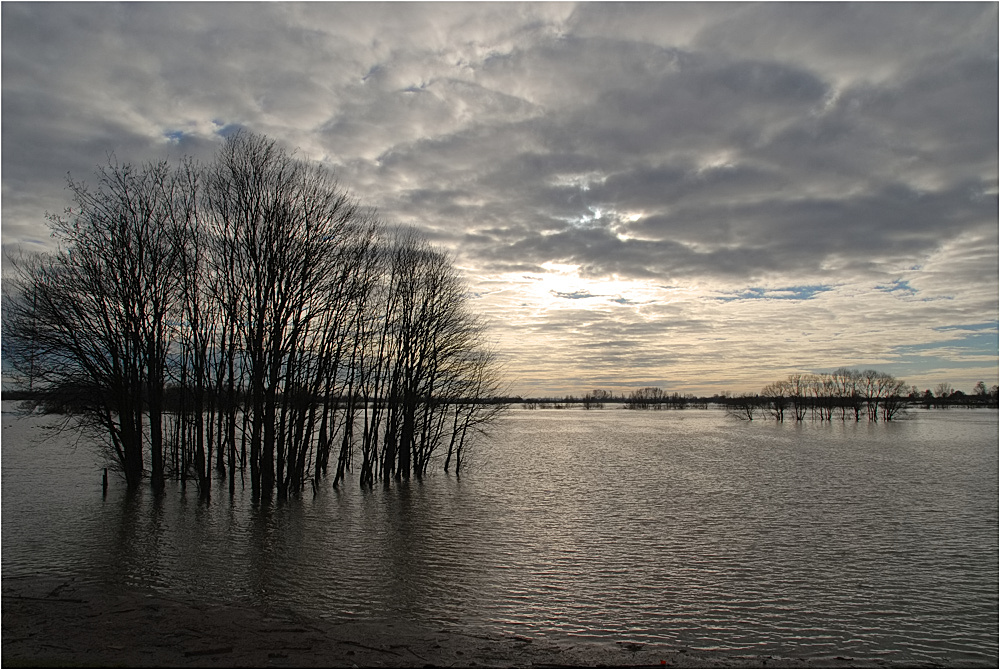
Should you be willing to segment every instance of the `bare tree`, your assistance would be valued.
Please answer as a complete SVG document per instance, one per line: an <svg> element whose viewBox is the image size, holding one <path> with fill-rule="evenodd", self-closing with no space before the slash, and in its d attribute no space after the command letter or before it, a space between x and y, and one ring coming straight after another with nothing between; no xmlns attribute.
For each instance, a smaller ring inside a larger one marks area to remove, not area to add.
<svg viewBox="0 0 1000 670"><path fill-rule="evenodd" d="M883 373L882 377L881 392L881 412L883 421L891 421L899 416L904 412L907 405L907 384L902 380L897 379L890 375Z"/></svg>
<svg viewBox="0 0 1000 670"><path fill-rule="evenodd" d="M909 401L906 383L889 374L872 370L859 371L846 368L840 368L831 373L816 374L791 374L786 379L765 386L762 390L762 402L777 420L781 421L788 406L792 408L797 421L802 421L811 409L812 417L831 421L835 407L841 407L841 418L846 420L848 409L853 413L855 420L859 421L863 410L867 410L869 422L888 421L899 416L905 409Z"/></svg>
<svg viewBox="0 0 1000 670"><path fill-rule="evenodd" d="M841 420L846 420L848 408L852 411L855 421L860 421L862 405L859 388L860 382L860 372L842 366L832 373L834 381L834 392L837 396L841 410Z"/></svg>
<svg viewBox="0 0 1000 670"><path fill-rule="evenodd" d="M954 392L953 386L947 382L942 382L937 384L934 390L934 394L938 399L945 400L949 398Z"/></svg>
<svg viewBox="0 0 1000 670"><path fill-rule="evenodd" d="M666 395L662 388L655 387L645 387L631 392L629 396L629 407L633 409L652 409L661 407L666 398Z"/></svg>
<svg viewBox="0 0 1000 670"><path fill-rule="evenodd" d="M753 394L744 393L730 399L727 405L727 411L730 415L742 420L753 421L755 417L758 413L761 405L761 401L760 397Z"/></svg>
<svg viewBox="0 0 1000 670"><path fill-rule="evenodd" d="M610 391L599 389L595 389L583 395L583 405L584 409L600 409L604 408L606 402L610 401L613 395Z"/></svg>
<svg viewBox="0 0 1000 670"><path fill-rule="evenodd" d="M507 404L501 400L508 390L503 380L503 370L499 364L496 351L482 342L478 346L465 352L457 362L454 396L452 404L453 423L443 469L448 472L452 455L455 459L455 473L460 474L466 448L474 434L485 434L486 430L507 408Z"/></svg>
<svg viewBox="0 0 1000 670"><path fill-rule="evenodd" d="M764 387L761 392L761 402L771 413L774 418L779 422L784 422L784 413L788 405L787 398L789 391L789 387L787 381L778 381Z"/></svg>
<svg viewBox="0 0 1000 670"><path fill-rule="evenodd" d="M186 160L175 170L163 162L138 168L112 163L100 170L97 190L69 182L77 208L49 221L61 248L54 254L16 259L14 281L5 283L4 349L29 387L101 429L130 486L142 480L147 448L153 489L162 490L167 470L185 482L192 472L203 497L210 495L212 471L228 475L231 494L248 467L254 499L294 496L326 474L331 451L338 453L335 486L353 466L355 450L360 450L362 483L423 475L444 448L444 466L459 471L467 441L499 413L500 376L496 353L484 343L485 325L467 309L466 290L449 257L408 229L387 230L372 212L363 210L322 167L302 162L265 137L242 131L229 138L206 169Z"/></svg>
<svg viewBox="0 0 1000 670"><path fill-rule="evenodd" d="M6 316L13 322L6 336L13 341L31 344L32 354L29 358L34 389L56 398L72 388L82 421L101 427L114 461L120 466L130 487L138 486L144 471L143 448L148 420L151 483L157 492L163 488L163 396L166 377L166 357L170 344L169 315L178 285L177 254L172 237L173 214L179 178L165 162L138 166L118 163L112 158L98 170L95 190L71 179L67 184L76 205L62 216L49 216L50 228L60 247L56 253L16 264L12 291L31 300L15 300ZM90 388L85 397L78 392Z"/></svg>
<svg viewBox="0 0 1000 670"><path fill-rule="evenodd" d="M298 483L300 476L288 478L288 467L294 470L301 459L297 434L290 434L287 413L290 407L281 393L296 386L288 376L304 363L303 348L309 346L312 322L329 306L317 299L328 273L330 260L339 256L335 247L345 241L357 215L357 205L324 169L297 160L269 139L248 133L240 133L230 138L218 155L208 178L210 214L230 236L232 285L239 288L237 311L250 317L239 320L244 368L247 373L251 484L254 495L268 497L276 485L279 497L285 497L292 478Z"/></svg>

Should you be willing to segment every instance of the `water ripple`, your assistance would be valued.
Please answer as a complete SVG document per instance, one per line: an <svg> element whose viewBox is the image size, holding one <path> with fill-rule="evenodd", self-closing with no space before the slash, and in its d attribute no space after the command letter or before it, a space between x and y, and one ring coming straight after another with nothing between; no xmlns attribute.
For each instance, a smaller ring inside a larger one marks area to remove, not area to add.
<svg viewBox="0 0 1000 670"><path fill-rule="evenodd" d="M489 443L479 444L462 479L440 475L386 489L362 491L351 481L337 490L254 513L241 494L231 504L223 487L206 507L193 492L170 491L159 504L146 495L130 502L116 488L102 501L97 462L84 448L70 454L64 437L30 443L45 420L4 417L3 500L3 573L59 572L95 575L106 582L296 608L335 618L400 616L511 632L665 643L697 650L803 656L841 655L903 663L996 666L998 631L998 557L997 416L995 412L927 412L896 425L736 423L717 411L650 412L512 411Z"/></svg>

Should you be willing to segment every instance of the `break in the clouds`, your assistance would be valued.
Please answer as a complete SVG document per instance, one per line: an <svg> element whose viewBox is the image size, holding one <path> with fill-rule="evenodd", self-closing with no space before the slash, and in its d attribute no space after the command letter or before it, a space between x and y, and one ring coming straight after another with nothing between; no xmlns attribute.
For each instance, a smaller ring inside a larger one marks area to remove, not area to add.
<svg viewBox="0 0 1000 670"><path fill-rule="evenodd" d="M753 390L791 371L827 371L841 365L881 368L924 388L944 380L968 391L978 379L997 382L998 252L998 20L996 3L526 4L454 3L217 3L60 4L5 2L2 7L3 245L44 250L49 244L43 215L68 206L64 176L86 177L109 152L131 162L187 154L206 159L230 131L241 126L269 135L334 169L342 182L389 220L415 226L451 251L469 280L474 305L491 319L517 394L548 394L655 384L679 391Z"/></svg>

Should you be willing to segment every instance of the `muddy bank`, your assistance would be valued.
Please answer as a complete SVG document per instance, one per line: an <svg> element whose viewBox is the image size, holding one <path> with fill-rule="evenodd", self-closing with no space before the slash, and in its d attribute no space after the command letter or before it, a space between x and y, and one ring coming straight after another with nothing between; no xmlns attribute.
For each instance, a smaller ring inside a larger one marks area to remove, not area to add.
<svg viewBox="0 0 1000 670"><path fill-rule="evenodd" d="M616 642L599 643L506 635L397 621L332 622L287 610L275 611L223 603L199 602L139 591L108 592L70 578L4 577L2 597L2 665L6 667L488 667L873 667L874 662L847 658L809 659L766 657L711 656L659 645Z"/></svg>

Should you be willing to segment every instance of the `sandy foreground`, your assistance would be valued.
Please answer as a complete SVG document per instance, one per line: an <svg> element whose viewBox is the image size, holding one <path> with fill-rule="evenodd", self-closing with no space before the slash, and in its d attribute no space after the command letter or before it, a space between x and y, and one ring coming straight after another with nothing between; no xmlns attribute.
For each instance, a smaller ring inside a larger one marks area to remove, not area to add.
<svg viewBox="0 0 1000 670"><path fill-rule="evenodd" d="M663 645L565 640L474 632L410 622L372 621L336 623L287 611L268 611L231 604L188 601L146 592L105 592L95 586L61 578L17 577L2 579L2 666L7 667L457 667L679 667L687 668L764 667L874 667L874 662L842 657L822 659L704 655Z"/></svg>

